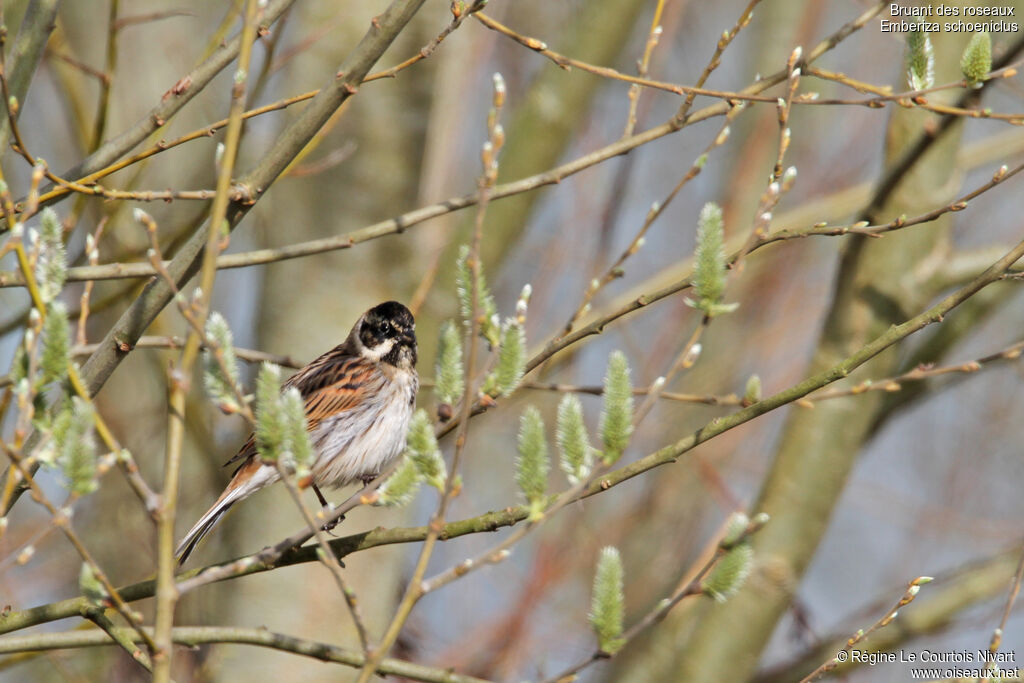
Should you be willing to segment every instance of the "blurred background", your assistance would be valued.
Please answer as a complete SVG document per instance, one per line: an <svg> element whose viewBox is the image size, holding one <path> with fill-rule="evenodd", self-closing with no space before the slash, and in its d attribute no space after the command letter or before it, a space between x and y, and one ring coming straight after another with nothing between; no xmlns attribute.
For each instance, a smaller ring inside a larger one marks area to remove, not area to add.
<svg viewBox="0 0 1024 683"><path fill-rule="evenodd" d="M985 649L1004 609L1021 529L1021 364L1008 362L927 383L775 411L702 445L682 458L565 510L517 546L510 560L478 572L421 601L392 655L501 681L544 678L593 652L587 617L593 568L601 546L616 545L625 561L628 626L674 589L734 509L766 510L783 521L766 540L750 583L732 604L690 600L613 660L586 669L583 681L707 680L728 670L730 679L796 680L832 655L814 648L877 621L919 574L938 577L883 635L905 651ZM503 73L509 90L499 183L526 177L602 148L622 136L630 108L628 84L557 65L469 19L431 55L395 77L366 84L234 231L229 253L337 235L475 190L493 72ZM759 374L766 395L794 385L829 358L837 360L979 272L1021 238L1019 179L1013 179L939 221L869 241L858 261L848 236L791 240L756 251L730 279L726 298L741 307L709 325L699 361L666 389L687 394L741 394L749 376ZM524 283L533 285L526 336L533 350L560 333L592 279L603 274L722 128L715 116L546 187L491 204L484 230L484 266L500 311L509 316ZM213 304L230 322L237 345L307 361L340 342L362 311L387 298L416 303L421 378L432 378L438 325L457 313L451 269L472 218L470 208L346 250L219 273ZM233 2L120 0L117 55L107 57L108 2L64 2L20 118L26 145L57 171L73 167L90 149L101 87L82 65L109 73L111 88L104 139L138 121L207 52ZM658 10L662 31L648 70L656 80L692 85L748 3L638 0L491 1L487 14L571 57L634 74ZM757 102L733 120L730 136L653 224L642 247L591 304L602 315L687 275L699 208L713 200L724 208L727 239L747 236L778 151L777 109ZM857 220L889 161L928 123L922 112L841 104L793 107L787 165L797 167L798 180L773 213L773 229ZM342 598L325 568L313 562L205 587L182 598L175 624L259 626L303 638L358 648ZM265 104L324 85L385 3L302 0L288 10L255 49L250 107ZM559 355L529 380L598 386L611 350L626 352L637 388L663 376L700 317L678 294L631 314ZM943 138L874 215L880 220L932 210L986 182L1000 165L1021 163L1024 132L1001 121L970 120ZM892 377L920 362L957 363L1000 351L1024 336L1024 297L1017 282L1000 283L855 374L851 381ZM782 68L795 45L807 50L874 5L864 2L763 1L722 58L707 87L736 91ZM515 437L523 408L536 404L551 426L560 393L526 387L472 423L453 520L516 504ZM161 482L166 423L166 370L177 351L138 348L124 361L98 396L98 407L154 488ZM120 475L111 473L75 513L74 525L117 586L151 577L155 564L154 526ZM47 512L25 496L0 543L0 603L20 609L77 595L79 559L60 534L47 534L24 566L13 559L50 522ZM221 467L247 436L242 419L220 415L196 384L187 408L188 433L179 510L179 537L220 493L231 471ZM259 648L218 645L177 651L177 680L347 680L349 669ZM303 527L285 490L270 489L238 506L191 561L196 567L252 553ZM69 226L69 255L81 264L84 236L106 220L99 261L144 261L148 238L130 214L135 203L71 198L54 207ZM385 628L418 555L418 545L392 545L346 557L347 571L373 635ZM903 34L879 31L882 13L815 64L899 92L906 89ZM217 134L169 150L109 178L106 185L125 189L212 189ZM54 652L18 662L0 660L2 681L135 680L141 670L114 647ZM733 408L661 399L632 440L627 461L668 445ZM157 134L170 140L227 116L230 67ZM430 0L377 66L385 69L415 54L450 22L449 3ZM157 221L165 253L173 253L209 210L205 201L145 204ZM87 340L98 341L140 290L142 281L97 282ZM426 523L437 497L426 489L406 510L357 509L336 532ZM296 113L289 108L247 122L237 167L248 171ZM18 288L0 291L0 368L7 368L21 335L29 298ZM637 132L664 122L679 109L680 96L644 89L637 110ZM491 546L498 536L486 533L442 543L431 560L431 574ZM934 35L938 84L957 80L965 35ZM1000 113L1021 111L1020 77L1003 79L985 91L985 105ZM865 320L853 296L868 285L891 297L891 320ZM866 95L805 74L798 91L855 101ZM906 680L901 664L849 671L849 681ZM2 163L11 186L23 194L31 169L8 149ZM183 335L182 318L169 307L147 334ZM1024 623L1012 616L1002 649L1024 648ZM776 614L742 612L782 594L788 606ZM3 3L4 22L13 34L26 2ZM589 426L596 431L601 398L581 395ZM782 479L800 488L790 510L779 504ZM992 35L997 60L1021 35ZM761 637L731 629L736 622L757 623ZM82 286L71 284L63 298L74 309ZM41 474L39 481L57 497L60 480ZM424 388L418 402L433 414L436 399ZM66 630L77 625L69 619L42 628ZM555 467L551 491L567 486ZM135 605L151 620L151 600ZM715 103L699 96L694 111Z"/></svg>

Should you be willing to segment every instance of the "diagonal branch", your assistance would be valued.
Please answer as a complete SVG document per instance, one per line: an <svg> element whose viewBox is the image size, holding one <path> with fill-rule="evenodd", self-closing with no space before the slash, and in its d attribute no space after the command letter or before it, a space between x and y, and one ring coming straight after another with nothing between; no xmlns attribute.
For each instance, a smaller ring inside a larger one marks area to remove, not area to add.
<svg viewBox="0 0 1024 683"><path fill-rule="evenodd" d="M7 78L15 106L20 110L19 104L24 101L33 75L44 52L47 41L54 28L59 0L32 0L28 5L22 22L12 48L11 59L12 64ZM0 150L6 150L11 130L9 122L3 118L0 122Z"/></svg>
<svg viewBox="0 0 1024 683"><path fill-rule="evenodd" d="M948 313L989 285L1000 280L1001 276L1024 256L1024 240L966 285L918 315L890 328L870 342L837 364L795 385L729 415L714 419L696 431L674 443L601 477L581 494L581 498L596 495L655 468L674 462L698 445L780 407L791 404L812 392L847 376L854 370L886 349L928 326L942 321ZM218 581L300 563L318 561L316 545L283 551L273 562L261 561L259 553L226 564L234 569L228 572L218 572L219 566L194 570L183 577L195 577L202 574L216 573ZM363 550L389 544L419 542L428 537L428 526L408 528L379 529L334 540L330 546L340 557ZM18 630L79 614L86 599L79 597L0 616L0 634ZM473 533L492 532L503 527L515 525L528 518L528 510L521 505L446 524L440 530L438 538L446 540ZM154 581L144 581L121 588L117 591L127 603L153 596ZM312 535L305 529L303 541Z"/></svg>
<svg viewBox="0 0 1024 683"><path fill-rule="evenodd" d="M425 0L394 0L385 12L374 18L368 31L342 64L333 78L279 137L271 149L256 166L234 185L241 190L245 200L232 202L227 208L226 219L228 230L233 230L292 160L298 155L339 106L355 93L372 66L411 19ZM172 289L162 278L151 281L107 333L97 350L82 367L82 378L91 396L97 393L146 329L174 296ZM179 287L197 272L210 225L206 221L182 247L166 268ZM20 488L0 514L6 513L25 489ZM271 15L268 7L266 15L269 21ZM280 3L273 6L281 9Z"/></svg>
<svg viewBox="0 0 1024 683"><path fill-rule="evenodd" d="M173 652L172 632L177 593L174 580L175 556L174 528L176 517L181 458L185 436L185 418L186 402L193 366L198 356L209 310L216 273L216 259L221 239L221 228L227 214L231 181L240 141L248 75L259 15L256 0L247 0L240 36L241 49L232 90L222 161L218 171L216 192L207 223L206 245L202 262L195 317L199 323L189 333L177 366L169 373L170 387L163 488L158 526L157 585L154 637L158 648L154 658L154 682L165 683L170 681ZM150 233L155 241L156 230L151 228Z"/></svg>
<svg viewBox="0 0 1024 683"><path fill-rule="evenodd" d="M169 89L165 93L160 102L141 119L124 132L104 144L77 165L61 174L62 178L81 178L109 165L128 152L162 126L200 92L225 68L238 57L241 47L241 34L223 44ZM296 0L271 0L264 10L262 28L270 27ZM43 193L49 192L51 188L44 188Z"/></svg>
<svg viewBox="0 0 1024 683"><path fill-rule="evenodd" d="M353 667L363 666L364 658L362 654L332 645L298 638L260 628L212 627L176 627L171 634L175 643L192 647L204 644L231 643L257 646L300 655ZM129 642L138 637L131 628L113 628L106 633L100 630L74 631L23 636L0 640L0 654L43 651L72 648L86 648L116 644L113 638ZM390 674L413 680L435 683L490 683L485 679L455 673L449 670L430 667L398 659L385 658L381 662L377 670L383 674Z"/></svg>

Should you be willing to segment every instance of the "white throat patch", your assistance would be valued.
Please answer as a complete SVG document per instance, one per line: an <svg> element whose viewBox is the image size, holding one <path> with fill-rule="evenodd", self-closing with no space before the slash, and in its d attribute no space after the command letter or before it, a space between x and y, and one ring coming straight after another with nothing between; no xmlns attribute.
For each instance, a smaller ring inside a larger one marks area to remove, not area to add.
<svg viewBox="0 0 1024 683"><path fill-rule="evenodd" d="M362 342L357 335L356 338L360 351L360 355L376 362L380 362L383 357L391 351L395 343L396 339L387 339L373 348L366 347Z"/></svg>

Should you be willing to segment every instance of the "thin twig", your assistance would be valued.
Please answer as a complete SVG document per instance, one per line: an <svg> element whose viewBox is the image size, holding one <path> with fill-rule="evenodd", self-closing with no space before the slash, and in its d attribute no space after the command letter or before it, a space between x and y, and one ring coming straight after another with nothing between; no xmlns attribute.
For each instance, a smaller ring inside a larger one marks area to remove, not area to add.
<svg viewBox="0 0 1024 683"><path fill-rule="evenodd" d="M101 607L92 606L83 611L83 616L105 632L135 661L148 672L152 673L152 663L150 657L136 646L131 639L139 633L131 629L118 629L106 615Z"/></svg>
<svg viewBox="0 0 1024 683"><path fill-rule="evenodd" d="M837 364L790 387L727 416L719 417L678 441L607 474L581 494L580 498L596 495L655 468L674 462L697 446L775 409L790 404L819 389L846 376L878 354L931 324L938 323L952 310L988 285L999 280L1001 274L1024 256L1024 240L974 279L927 310L901 324L892 326L879 336ZM443 525L440 530L425 527L374 531L333 541L331 545L339 555L385 544L422 541L434 532L448 539L516 524L528 518L528 509L518 506ZM226 564L198 570L190 577L177 585L182 592L208 583L269 569L281 558L281 565L318 560L314 549L301 549L284 558L283 554L312 536L305 527L301 532L271 548ZM8 614L0 622L0 634L75 615L85 598L77 598ZM122 591L129 601L152 597L154 589L153 581L125 586ZM353 496L334 513L337 518L359 503L355 499L365 499L366 491L380 482L375 481Z"/></svg>
<svg viewBox="0 0 1024 683"><path fill-rule="evenodd" d="M476 205L479 200L479 193L453 198L406 213L396 218L385 220L344 235L303 242L282 247L221 256L218 260L218 268L234 268L268 263L346 248L383 236L401 233L413 226L433 218ZM583 170L677 131L684 125L689 125L717 116L727 115L734 107L722 101L693 113L684 124L671 121L615 142L552 169L508 183L497 185L489 195L492 201L555 184ZM142 263L118 263L98 266L95 270L85 267L69 269L68 280L137 278L154 276L155 272L150 265ZM810 62L818 58L854 31L860 28L881 9L879 5L819 43L804 60ZM757 94L785 80L788 73L784 70L765 77L740 92ZM16 274L0 272L0 287L24 285ZM808 234L846 234L855 230L848 229L841 232L813 232ZM39 201L44 204L50 196L44 193Z"/></svg>
<svg viewBox="0 0 1024 683"><path fill-rule="evenodd" d="M476 19L488 28L505 36L547 58L562 69L576 68L596 75L678 95L690 93L712 97L724 100L743 100L765 102L774 102L774 98L764 96L686 86L625 74L608 67L597 66L559 53L549 49L544 41L523 35L483 13L476 13Z"/></svg>
<svg viewBox="0 0 1024 683"><path fill-rule="evenodd" d="M626 248L601 276L593 279L586 290L579 305L570 317L562 331L563 335L570 333L581 317L588 313L593 300L600 291L610 283L624 275L623 267L626 261L640 249L650 228L663 213L686 184L700 174L711 152L723 144L728 139L730 125L743 109L742 105L737 105L728 112L724 122L716 135L673 188L661 202L655 202L647 213L643 222Z"/></svg>
<svg viewBox="0 0 1024 683"><path fill-rule="evenodd" d="M287 355L275 354L257 350L238 347L234 347L236 355L239 359L253 363L269 362L286 368L295 369L301 368L304 364ZM137 342L132 349L179 349L183 347L185 341L183 337L173 336L143 336ZM96 350L97 344L88 344L80 346L76 346L71 349L71 354L76 357L87 356ZM0 386L3 386L2 380Z"/></svg>
<svg viewBox="0 0 1024 683"><path fill-rule="evenodd" d="M751 0L734 25L730 30L725 31L717 42L712 56L702 72L696 83L696 87L703 87L710 75L720 64L722 55L738 34L744 28L750 23L753 10L760 0ZM674 118L681 123L685 121L697 94L696 92L692 91L687 93L686 98Z"/></svg>
<svg viewBox="0 0 1024 683"><path fill-rule="evenodd" d="M86 282L80 298L80 310L77 328L76 345L81 346L87 345L87 323L90 310L90 301L95 282L91 280ZM97 266L99 257L98 246L107 222L108 217L104 216L99 223L94 233L87 236L86 243L87 260L90 266Z"/></svg>
<svg viewBox="0 0 1024 683"><path fill-rule="evenodd" d="M999 651L1008 621L1021 588L1022 580L1024 580L1024 549L1022 549L1007 597L1002 616L998 627L993 631L988 648L991 657L987 659L987 666L994 666L998 660L996 655ZM1012 654L1009 661L1013 661Z"/></svg>
<svg viewBox="0 0 1024 683"><path fill-rule="evenodd" d="M154 636L158 649L154 657L154 683L166 683L170 681L173 642L172 637L174 610L178 595L174 580L175 560L174 552L175 544L174 534L180 466L185 434L184 419L189 379L200 348L201 334L194 327L190 332L176 368L170 374L169 414L161 507L158 529L157 584ZM216 257L221 247L222 227L226 220L232 175L240 141L246 88L253 43L262 11L257 12L258 0L247 0L240 36L241 44L238 66L231 93L231 101L223 153L218 174L216 190L207 230L206 246L200 271L200 294L195 298L196 317L205 329L216 272Z"/></svg>
<svg viewBox="0 0 1024 683"><path fill-rule="evenodd" d="M0 446L27 484L32 493L32 497L48 511L52 518L54 525L58 527L79 554L85 564L89 566L96 578L103 585L112 606L142 638L151 654L156 652L155 641L144 632L141 624L106 574L99 566L72 527L67 513L52 503L28 471L21 456L14 450L0 442Z"/></svg>
<svg viewBox="0 0 1024 683"><path fill-rule="evenodd" d="M662 31L661 20L666 0L658 0L652 19L643 54L637 65L637 75L642 78L647 77L652 54L659 41ZM632 84L628 90L629 109L623 134L624 138L630 136L634 133L637 122L637 114L641 87L637 84Z"/></svg>
<svg viewBox="0 0 1024 683"><path fill-rule="evenodd" d="M330 546L328 541L321 528L321 523L317 522L303 503L300 492L289 472L277 464L277 469L281 478L313 535L322 552L318 554L323 565L330 571L339 590L344 598L354 625L356 629L364 657L369 656L371 648L367 630L359 610L357 597L355 593L348 585L343 573L342 565Z"/></svg>
<svg viewBox="0 0 1024 683"><path fill-rule="evenodd" d="M703 594L702 583L727 548L723 548L723 540L720 536L714 540L714 544L710 552L701 554L710 556L695 572L691 571L692 578L684 578L670 596L660 601L639 620L621 634L620 639L622 643L619 651L651 626L663 620L673 608L686 598ZM568 667L556 675L547 679L542 683L561 683L574 680L578 673L596 662L608 659L615 656L598 648L587 657ZM756 521L750 523L738 538L733 540L731 547L747 540L763 526L764 522Z"/></svg>
<svg viewBox="0 0 1024 683"><path fill-rule="evenodd" d="M646 395L644 400L635 412L633 419L634 428L640 424L662 394L664 389L668 386L680 371L691 368L699 354L698 342L712 320L711 316L703 315L699 323L682 347L669 367L669 371L655 380L646 391Z"/></svg>
<svg viewBox="0 0 1024 683"><path fill-rule="evenodd" d="M194 17L196 13L182 10L168 10L143 14L125 16L120 18L115 22L114 27L117 31L130 26L139 25L158 21L170 18L183 17Z"/></svg>
<svg viewBox="0 0 1024 683"><path fill-rule="evenodd" d="M360 653L324 643L297 638L259 628L202 626L198 627L174 627L171 637L175 643L190 647L206 644L229 643L250 645L278 650L351 667L361 667L366 659ZM73 631L6 638L0 641L0 654L113 645L112 636L131 639L135 634L129 629L116 627L111 635L99 630ZM378 672L430 683L491 683L485 679L455 673L449 670L430 667L397 659L385 658L378 666ZM148 634L152 629L144 629Z"/></svg>
<svg viewBox="0 0 1024 683"><path fill-rule="evenodd" d="M887 626L895 620L899 610L914 600L920 589L920 586L931 581L931 577L918 577L910 582L907 589L899 601L878 620L867 629L862 629L849 638L846 644L835 657L824 663L809 674L801 679L799 683L809 683L824 674L832 670L848 658L847 656L855 645L861 642L872 633Z"/></svg>
<svg viewBox="0 0 1024 683"><path fill-rule="evenodd" d="M398 607L377 647L368 658L355 683L366 683L375 674L377 665L397 640L415 605L424 594L423 579L444 523L449 505L456 494L461 460L466 444L469 419L479 383L474 376L478 368L479 337L481 326L481 267L479 256L485 217L491 191L496 183L498 168L497 158L505 138L498 122L506 95L504 82L499 75L495 75L492 107L488 117L488 139L482 150L483 169L478 182L479 202L466 264L469 269L470 304L465 336L465 371L460 413L461 420L455 439L455 446L443 493L429 524L429 531ZM480 0L475 0L469 13L477 12L485 4Z"/></svg>

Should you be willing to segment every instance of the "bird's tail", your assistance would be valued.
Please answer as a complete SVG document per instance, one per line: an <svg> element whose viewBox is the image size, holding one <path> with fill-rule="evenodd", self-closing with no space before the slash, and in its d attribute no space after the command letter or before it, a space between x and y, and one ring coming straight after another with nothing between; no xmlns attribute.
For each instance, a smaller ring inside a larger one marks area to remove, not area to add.
<svg viewBox="0 0 1024 683"><path fill-rule="evenodd" d="M182 566L199 543L205 537L227 512L235 500L219 501L205 513L180 542L175 552L178 559L178 565Z"/></svg>
<svg viewBox="0 0 1024 683"><path fill-rule="evenodd" d="M276 471L273 467L263 465L256 459L246 464L238 470L227 487L218 499L204 515L193 526L178 545L175 551L179 566L183 565L200 542L224 516L233 504L242 500L275 479Z"/></svg>

